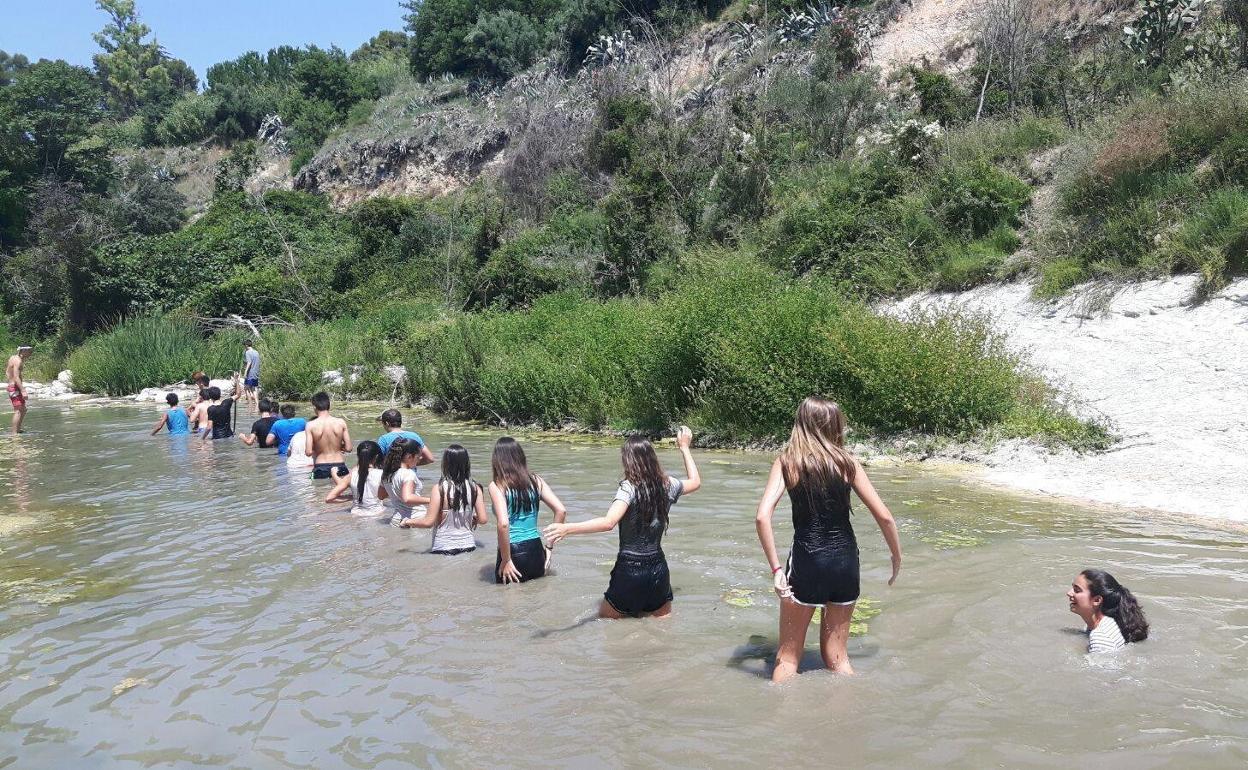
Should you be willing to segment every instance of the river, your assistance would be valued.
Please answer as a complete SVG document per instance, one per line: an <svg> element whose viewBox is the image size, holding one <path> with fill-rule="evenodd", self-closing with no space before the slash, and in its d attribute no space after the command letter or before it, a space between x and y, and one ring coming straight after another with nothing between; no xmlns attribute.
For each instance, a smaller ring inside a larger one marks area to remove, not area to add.
<svg viewBox="0 0 1248 770"><path fill-rule="evenodd" d="M552 577L505 589L492 584L493 527L477 533L483 549L454 559L429 555L429 532L399 530L321 503L326 484L287 471L269 451L146 435L159 414L153 406L113 404L32 407L28 435L0 442L0 767L310 767L654 766L1049 767L1243 767L1248 760L1248 533L1232 527L1011 496L913 466L871 470L899 522L906 563L895 587L887 587L888 553L866 509L855 506L869 616L849 645L856 678L838 678L813 669L781 687L767 682L778 610L752 524L769 457L697 450L705 487L678 503L665 542L676 598L670 619L585 623L606 588L617 535L573 537L556 550ZM1085 565L1108 568L1140 597L1153 629L1149 640L1107 660L1089 660L1063 592ZM619 477L618 442L525 439L532 469L546 476L575 521L605 512ZM407 413L435 450L457 440L471 451L478 478L488 478L489 449L498 432ZM348 413L354 439L374 436L379 408L354 406ZM792 534L786 501L778 517L778 539L786 548ZM812 627L805 667L818 668L817 633ZM679 458L669 445L659 451L667 469L678 472Z"/></svg>

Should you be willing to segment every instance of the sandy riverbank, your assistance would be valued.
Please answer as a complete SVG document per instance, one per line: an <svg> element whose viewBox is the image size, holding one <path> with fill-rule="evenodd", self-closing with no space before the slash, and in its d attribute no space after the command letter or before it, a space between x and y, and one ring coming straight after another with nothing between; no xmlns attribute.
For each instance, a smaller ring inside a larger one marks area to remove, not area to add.
<svg viewBox="0 0 1248 770"><path fill-rule="evenodd" d="M956 294L921 294L884 307L891 313L918 306L953 305L989 315L1014 348L1026 354L1034 367L1073 399L1076 413L1105 420L1122 440L1107 452L1081 455L1067 451L1051 453L1022 441L1004 442L986 455L975 473L990 483L1129 507L1141 507L1239 521L1248 521L1248 280L1237 281L1214 298L1199 305L1189 304L1196 281L1192 276L1114 287L1088 286L1055 303L1033 301L1027 284L998 284Z"/></svg>

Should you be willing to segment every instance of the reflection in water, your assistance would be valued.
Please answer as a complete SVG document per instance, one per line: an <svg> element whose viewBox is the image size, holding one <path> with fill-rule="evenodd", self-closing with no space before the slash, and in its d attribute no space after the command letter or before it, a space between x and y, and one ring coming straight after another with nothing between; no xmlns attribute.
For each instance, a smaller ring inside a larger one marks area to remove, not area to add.
<svg viewBox="0 0 1248 770"><path fill-rule="evenodd" d="M667 620L598 622L592 616L608 580L617 536L586 537L562 544L553 576L506 589L493 585L494 528L478 530L479 551L454 558L428 555L430 535L355 518L321 501L329 484L285 467L271 450L145 436L155 410L126 405L30 415L46 432L30 437L29 455L0 450L0 521L23 515L35 524L4 533L0 546L0 767L289 766L806 765L830 752L849 766L1242 766L1248 743L1248 691L1241 686L1248 661L1248 539L1239 531L1012 498L906 468L873 472L901 527L907 561L895 588L887 588L888 558L882 543L863 537L863 588L879 612L849 643L858 678L840 679L815 669L780 688L766 683L775 647L777 607L753 528L753 510L770 457L706 453L704 490L675 509L665 542L676 600ZM1088 660L1063 594L1074 573L1088 565L1108 568L1140 595L1153 627L1152 638L1112 660ZM545 436L525 448L578 520L601 514L613 496L619 475L617 442L568 444ZM435 450L461 439L483 476L496 433L415 419ZM376 408L351 424L357 439L372 435ZM812 636L803 668L822 669ZM791 537L786 511L778 517L781 544Z"/></svg>

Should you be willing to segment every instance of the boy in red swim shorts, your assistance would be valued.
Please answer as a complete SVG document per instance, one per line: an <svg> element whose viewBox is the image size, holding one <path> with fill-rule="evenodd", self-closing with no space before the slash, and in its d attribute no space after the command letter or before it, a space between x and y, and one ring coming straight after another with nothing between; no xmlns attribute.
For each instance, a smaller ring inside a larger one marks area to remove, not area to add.
<svg viewBox="0 0 1248 770"><path fill-rule="evenodd" d="M16 353L8 359L6 367L7 392L14 410L12 421L12 431L15 435L20 432L22 423L27 410L27 396L22 378L22 371L25 361L33 351L32 346L19 346Z"/></svg>

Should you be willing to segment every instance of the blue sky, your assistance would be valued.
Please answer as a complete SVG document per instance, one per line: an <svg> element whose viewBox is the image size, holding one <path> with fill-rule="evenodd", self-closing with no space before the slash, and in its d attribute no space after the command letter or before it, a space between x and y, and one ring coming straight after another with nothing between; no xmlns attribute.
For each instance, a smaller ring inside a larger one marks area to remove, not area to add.
<svg viewBox="0 0 1248 770"><path fill-rule="evenodd" d="M152 29L154 38L172 55L190 63L202 81L208 66L252 50L263 52L282 44L297 45L314 44L325 47L335 44L349 52L383 29L402 30L402 11L397 0L137 0L140 19ZM24 54L32 60L62 58L71 63L88 66L98 48L90 36L104 26L107 16L90 0L0 0L0 50Z"/></svg>

